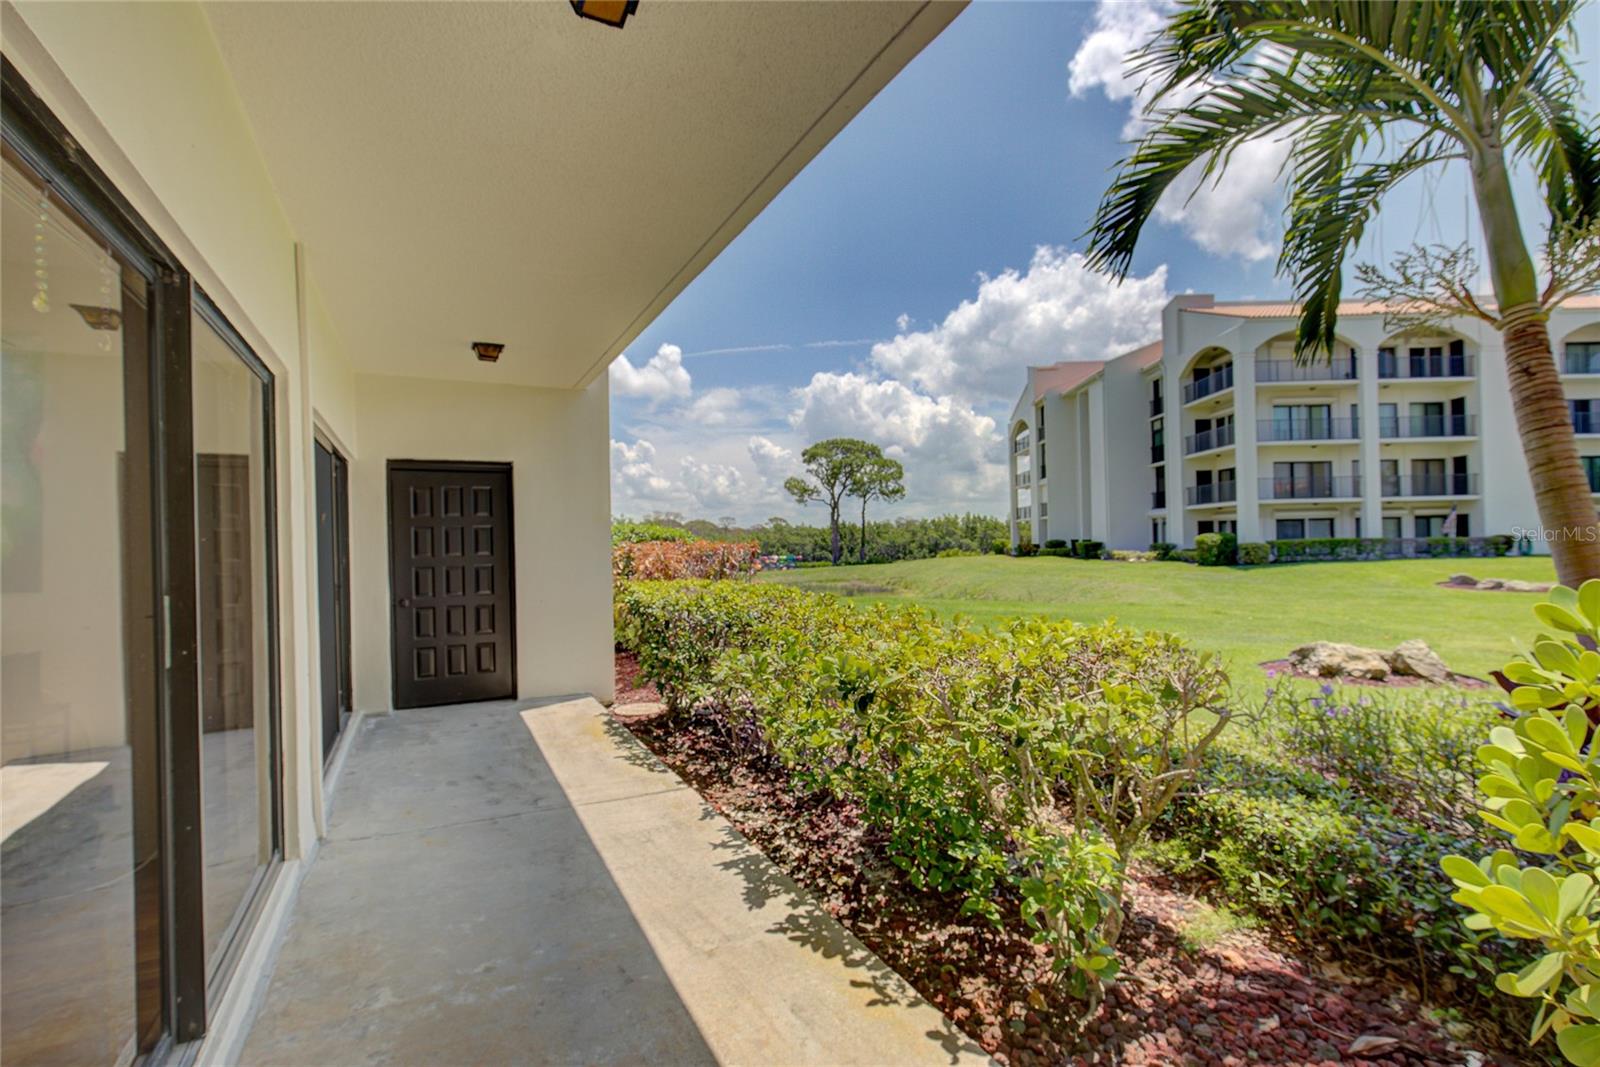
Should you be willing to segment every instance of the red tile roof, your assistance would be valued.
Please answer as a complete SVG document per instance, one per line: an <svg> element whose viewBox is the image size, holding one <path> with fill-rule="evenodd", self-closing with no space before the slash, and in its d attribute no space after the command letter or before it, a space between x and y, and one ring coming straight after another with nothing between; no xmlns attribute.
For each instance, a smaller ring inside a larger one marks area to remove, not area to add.
<svg viewBox="0 0 1600 1067"><path fill-rule="evenodd" d="M1047 366L1030 368L1034 387L1035 401L1047 395L1070 392L1099 373L1105 365L1105 361L1066 361Z"/></svg>

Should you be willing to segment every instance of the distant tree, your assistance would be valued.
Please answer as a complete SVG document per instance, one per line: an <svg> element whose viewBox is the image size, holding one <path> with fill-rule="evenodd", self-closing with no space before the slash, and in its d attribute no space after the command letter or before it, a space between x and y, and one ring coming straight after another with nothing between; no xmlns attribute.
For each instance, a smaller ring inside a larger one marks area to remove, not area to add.
<svg viewBox="0 0 1600 1067"><path fill-rule="evenodd" d="M737 524L737 518L733 516L722 516L717 520L719 525L726 530L735 528Z"/></svg>
<svg viewBox="0 0 1600 1067"><path fill-rule="evenodd" d="M826 501L829 510L830 550L832 563L837 566L841 560L840 509L845 496L853 495L852 486L864 464L878 448L867 442L848 438L834 438L817 442L806 448L801 457L810 478L791 477L785 481L785 489L801 506L816 501Z"/></svg>
<svg viewBox="0 0 1600 1067"><path fill-rule="evenodd" d="M884 455L878 446L870 445L872 453L861 462L852 479L849 493L861 499L861 535L859 545L859 562L865 563L867 559L868 528L867 523L867 506L870 499L878 499L886 502L901 499L905 495L903 467L901 463Z"/></svg>

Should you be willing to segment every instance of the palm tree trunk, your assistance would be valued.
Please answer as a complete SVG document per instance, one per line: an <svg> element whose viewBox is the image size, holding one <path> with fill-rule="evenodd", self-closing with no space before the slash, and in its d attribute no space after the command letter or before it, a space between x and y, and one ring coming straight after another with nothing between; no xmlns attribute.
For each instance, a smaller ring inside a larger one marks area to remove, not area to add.
<svg viewBox="0 0 1600 1067"><path fill-rule="evenodd" d="M1600 532L1594 498L1579 458L1567 402L1553 356L1544 310L1539 302L1537 276L1517 215L1509 177L1498 144L1471 161L1474 187L1486 241L1487 258L1498 307L1511 398L1544 538L1550 547L1560 583L1575 588L1585 580L1600 577Z"/></svg>

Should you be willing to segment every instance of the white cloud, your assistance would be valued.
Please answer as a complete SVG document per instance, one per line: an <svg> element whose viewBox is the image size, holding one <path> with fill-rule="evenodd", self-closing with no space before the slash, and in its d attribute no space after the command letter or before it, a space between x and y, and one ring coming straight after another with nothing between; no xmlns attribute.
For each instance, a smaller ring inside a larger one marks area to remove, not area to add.
<svg viewBox="0 0 1600 1067"><path fill-rule="evenodd" d="M662 344L652 358L642 366L635 367L625 353L610 366L610 386L613 397L638 397L656 403L671 399L687 399L691 392L692 383L690 373L682 366L683 354L678 345Z"/></svg>
<svg viewBox="0 0 1600 1067"><path fill-rule="evenodd" d="M650 441L641 439L630 445L613 439L610 443L613 487L618 496L630 499L638 497L657 497L671 489L671 483L659 474L654 465L656 448Z"/></svg>
<svg viewBox="0 0 1600 1067"><path fill-rule="evenodd" d="M793 472L796 463L795 454L792 450L781 446L764 436L757 435L750 437L747 443L748 454L758 474L769 483L779 483Z"/></svg>
<svg viewBox="0 0 1600 1067"><path fill-rule="evenodd" d="M734 388L718 387L707 391L698 396L680 415L682 419L702 427L722 427L740 421L746 412L745 400L740 391Z"/></svg>
<svg viewBox="0 0 1600 1067"><path fill-rule="evenodd" d="M1120 284L1087 268L1083 256L1058 247L1039 246L1025 274L1011 268L995 277L982 277L977 294L948 313L942 323L926 331L903 333L872 348L872 362L885 376L905 380L933 395L954 394L975 403L1015 399L1025 366L1068 360L1103 359L1152 340L1159 332L1160 312L1167 299L1165 266L1159 267L1145 278L1131 277Z"/></svg>
<svg viewBox="0 0 1600 1067"><path fill-rule="evenodd" d="M976 504L992 510L1004 491L1004 456L995 420L948 395L934 397L920 393L897 380L876 380L863 374L820 372L805 386L795 391L796 408L789 420L805 441L841 436L860 437L883 446L886 453L905 464L909 501L920 504L917 510L934 512Z"/></svg>
<svg viewBox="0 0 1600 1067"><path fill-rule="evenodd" d="M680 462L680 482L692 500L695 513L703 515L717 509L725 509L740 501L745 479L739 470L729 465L702 461L691 457L684 457Z"/></svg>
<svg viewBox="0 0 1600 1067"><path fill-rule="evenodd" d="M1282 210L1281 170L1289 154L1289 141L1281 137L1246 143L1233 154L1224 181L1201 183L1198 168L1191 168L1168 188L1156 205L1153 216L1161 222L1181 228L1191 240L1210 253L1255 261L1271 257L1277 249ZM1127 60L1159 30L1174 6L1166 0L1099 0L1093 31L1083 40L1069 65L1069 91L1080 98L1099 87L1111 101L1129 103L1130 112L1122 134L1131 141L1139 137L1149 123L1144 113L1153 95L1140 76L1130 71ZM1201 95L1201 85L1168 96L1162 106L1179 107Z"/></svg>

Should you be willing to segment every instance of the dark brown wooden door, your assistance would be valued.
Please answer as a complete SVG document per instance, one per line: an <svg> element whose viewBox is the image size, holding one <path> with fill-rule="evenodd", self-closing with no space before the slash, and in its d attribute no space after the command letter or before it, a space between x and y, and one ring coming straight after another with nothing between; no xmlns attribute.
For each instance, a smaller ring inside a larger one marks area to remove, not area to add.
<svg viewBox="0 0 1600 1067"><path fill-rule="evenodd" d="M404 708L513 697L516 693L510 468L506 465L391 462L389 472L392 615L395 707Z"/></svg>

